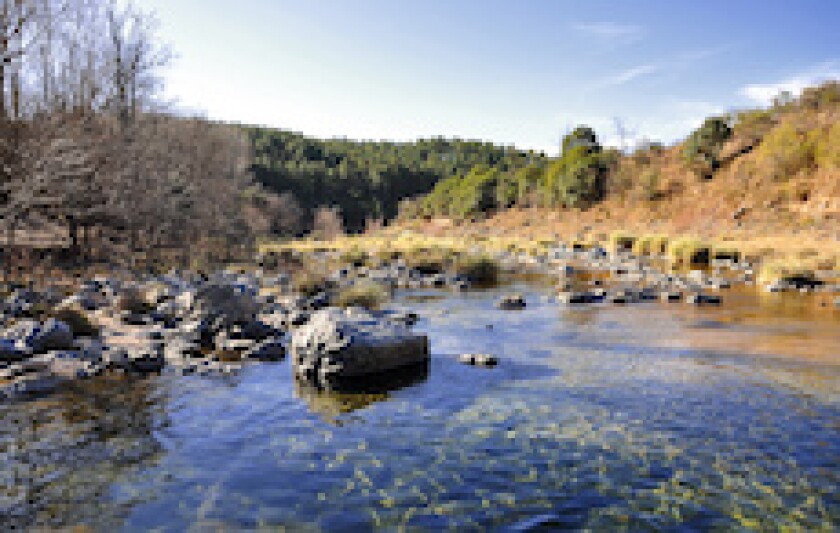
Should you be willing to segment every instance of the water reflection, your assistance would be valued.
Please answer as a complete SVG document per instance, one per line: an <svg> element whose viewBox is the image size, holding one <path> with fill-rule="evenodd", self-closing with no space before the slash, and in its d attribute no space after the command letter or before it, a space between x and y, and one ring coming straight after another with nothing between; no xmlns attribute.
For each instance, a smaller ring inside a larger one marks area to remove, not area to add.
<svg viewBox="0 0 840 533"><path fill-rule="evenodd" d="M61 527L94 520L98 523L119 523L118 510L111 501L110 486L135 468L153 464L161 451L161 444L153 437L153 429L165 420L166 401L154 395L152 381L121 377L107 377L78 384L50 397L0 406L0 462L3 466L0 487L0 526L3 530L37 527Z"/></svg>
<svg viewBox="0 0 840 533"><path fill-rule="evenodd" d="M665 530L754 529L829 530L840 521L837 495L840 448L838 365L800 358L785 345L755 355L762 339L795 338L804 353L828 353L839 344L828 324L800 316L772 315L747 303L710 310L656 303L563 311L539 297L552 294L527 285L414 302L410 307L423 317L416 328L430 336L431 367L348 390L321 390L293 380L289 361L248 367L233 379L161 376L148 380L91 381L81 388L35 402L0 406L1 528L86 524L98 530L312 529L337 530L400 529L520 529ZM501 363L491 370L458 364L458 353L496 353ZM529 307L518 313L499 311L494 302L511 290L524 293ZM730 350L708 348L724 338Z"/></svg>
<svg viewBox="0 0 840 533"><path fill-rule="evenodd" d="M387 401L394 392L426 381L429 375L429 362L421 363L381 374L361 380L357 379L351 382L343 382L331 383L329 388L295 378L294 390L297 397L305 401L311 411L319 415L330 423L341 425L341 416L367 407L373 403Z"/></svg>

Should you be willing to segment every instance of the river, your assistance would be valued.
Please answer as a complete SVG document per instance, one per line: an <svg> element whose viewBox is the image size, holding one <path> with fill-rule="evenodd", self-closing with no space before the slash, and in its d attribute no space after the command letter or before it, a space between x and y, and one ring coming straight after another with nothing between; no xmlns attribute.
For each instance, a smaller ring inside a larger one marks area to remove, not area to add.
<svg viewBox="0 0 840 533"><path fill-rule="evenodd" d="M816 311L788 296L733 293L721 310L654 302L623 307L606 305L565 308L551 301L552 289L539 283L520 284L462 294L419 290L400 294L395 303L416 310L422 317L416 328L429 334L433 358L427 371L405 376L388 388L339 395L295 385L289 362L252 364L235 376L207 377L166 374L145 378L105 377L42 399L0 405L0 526L87 526L96 530L181 530L278 528L349 531L377 528L544 530L560 528L615 530L779 529L834 530L840 521L840 311ZM485 351L501 358L495 369L460 365L457 355ZM494 305L500 295L515 290L524 293L529 305L522 311L500 311Z"/></svg>

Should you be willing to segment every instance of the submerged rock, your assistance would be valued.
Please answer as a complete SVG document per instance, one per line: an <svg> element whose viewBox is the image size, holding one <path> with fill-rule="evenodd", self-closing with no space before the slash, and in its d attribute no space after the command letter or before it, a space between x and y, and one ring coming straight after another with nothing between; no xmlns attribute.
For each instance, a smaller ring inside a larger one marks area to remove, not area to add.
<svg viewBox="0 0 840 533"><path fill-rule="evenodd" d="M295 331L292 336L293 365L298 376L323 382L358 377L385 372L402 367L425 362L429 359L428 337L413 333L408 326L388 320L385 314L377 314L357 308L350 308L345 310L330 308L316 312L308 323Z"/></svg>

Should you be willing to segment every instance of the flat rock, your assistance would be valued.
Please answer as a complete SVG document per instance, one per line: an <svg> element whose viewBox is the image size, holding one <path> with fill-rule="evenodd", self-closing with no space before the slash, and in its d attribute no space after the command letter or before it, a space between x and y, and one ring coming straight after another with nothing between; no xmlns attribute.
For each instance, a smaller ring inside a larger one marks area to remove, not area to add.
<svg viewBox="0 0 840 533"><path fill-rule="evenodd" d="M499 309L506 310L515 310L524 309L526 306L526 302L524 296L520 294L513 294L511 295L507 295L503 297L498 301L497 306Z"/></svg>

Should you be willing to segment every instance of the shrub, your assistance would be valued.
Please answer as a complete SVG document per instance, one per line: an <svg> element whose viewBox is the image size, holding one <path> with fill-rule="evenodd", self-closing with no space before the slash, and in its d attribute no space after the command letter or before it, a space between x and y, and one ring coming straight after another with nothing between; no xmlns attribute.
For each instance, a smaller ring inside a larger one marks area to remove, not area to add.
<svg viewBox="0 0 840 533"><path fill-rule="evenodd" d="M455 267L456 273L461 276L465 277L474 283L479 284L491 285L497 282L499 273L499 267L495 260L487 256L470 256L457 260Z"/></svg>
<svg viewBox="0 0 840 533"><path fill-rule="evenodd" d="M303 270L299 272L294 276L292 286L294 290L303 296L307 297L311 297L328 290L332 285L325 274L321 273Z"/></svg>
<svg viewBox="0 0 840 533"><path fill-rule="evenodd" d="M836 81L829 81L817 87L813 87L804 89L799 99L800 106L807 108L816 110L826 108L840 103L840 82Z"/></svg>
<svg viewBox="0 0 840 533"><path fill-rule="evenodd" d="M816 144L816 148L815 159L818 166L825 168L840 169L840 122L835 122L825 134L820 136Z"/></svg>
<svg viewBox="0 0 840 533"><path fill-rule="evenodd" d="M588 146L576 145L550 166L546 172L544 186L547 203L551 205L564 204L571 207L582 207L593 203L602 200L606 192L606 186L607 166L599 152Z"/></svg>
<svg viewBox="0 0 840 533"><path fill-rule="evenodd" d="M636 237L627 233L618 231L611 234L610 237L610 243L612 248L615 252L632 250L636 241Z"/></svg>
<svg viewBox="0 0 840 533"><path fill-rule="evenodd" d="M653 250L652 245L653 240L653 236L649 235L644 236L640 237L633 243L633 253L640 256L645 255L651 255Z"/></svg>
<svg viewBox="0 0 840 533"><path fill-rule="evenodd" d="M719 155L724 143L731 137L732 131L725 117L710 117L705 120L701 127L694 131L688 138L683 147L683 156L685 160L699 175L708 178L716 171L719 165Z"/></svg>
<svg viewBox="0 0 840 533"><path fill-rule="evenodd" d="M363 307L367 309L375 309L388 300L389 294L388 290L382 285L368 281L362 281L340 290L335 299L335 304L340 307Z"/></svg>
<svg viewBox="0 0 840 533"><path fill-rule="evenodd" d="M642 187L644 199L650 201L655 200L661 196L659 189L660 179L660 175L658 171L654 169L648 169L640 176L640 183Z"/></svg>
<svg viewBox="0 0 840 533"><path fill-rule="evenodd" d="M682 267L707 266L711 258L711 247L695 239L681 239L671 243L669 247L669 255L674 265Z"/></svg>
<svg viewBox="0 0 840 533"><path fill-rule="evenodd" d="M407 267L422 272L420 273L431 274L443 272L451 261L453 257L453 251L437 247L435 248L418 248L410 251L405 254L404 259Z"/></svg>
<svg viewBox="0 0 840 533"><path fill-rule="evenodd" d="M353 248L343 253L341 257L342 262L352 265L357 267L362 266L370 259L370 254L367 252L358 248Z"/></svg>
<svg viewBox="0 0 840 533"><path fill-rule="evenodd" d="M773 179L780 181L785 180L796 174L800 171L814 165L815 159L815 145L813 139L790 122L786 122L775 128L768 134L758 149L757 157L771 166Z"/></svg>

